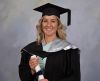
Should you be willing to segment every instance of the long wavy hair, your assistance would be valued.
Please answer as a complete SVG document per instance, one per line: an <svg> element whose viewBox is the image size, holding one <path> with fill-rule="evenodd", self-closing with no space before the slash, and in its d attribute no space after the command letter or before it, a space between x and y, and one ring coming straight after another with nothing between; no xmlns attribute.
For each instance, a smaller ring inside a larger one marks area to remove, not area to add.
<svg viewBox="0 0 100 81"><path fill-rule="evenodd" d="M36 41L39 43L37 44L41 43L44 38L45 37L42 29L42 25L43 17L41 17L41 18L36 26L37 30L37 37ZM57 37L62 40L66 40L66 34L64 29L64 25L62 24L60 19L57 17L58 22L58 26L56 34Z"/></svg>

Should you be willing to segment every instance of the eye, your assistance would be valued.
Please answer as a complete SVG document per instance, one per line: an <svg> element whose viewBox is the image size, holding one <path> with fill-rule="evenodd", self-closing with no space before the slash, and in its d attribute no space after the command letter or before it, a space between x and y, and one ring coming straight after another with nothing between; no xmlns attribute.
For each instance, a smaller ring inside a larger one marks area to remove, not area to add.
<svg viewBox="0 0 100 81"><path fill-rule="evenodd" d="M53 20L51 22L55 23L57 21Z"/></svg>
<svg viewBox="0 0 100 81"><path fill-rule="evenodd" d="M51 21L54 22L56 21Z"/></svg>
<svg viewBox="0 0 100 81"><path fill-rule="evenodd" d="M43 20L43 22L47 22L47 20Z"/></svg>

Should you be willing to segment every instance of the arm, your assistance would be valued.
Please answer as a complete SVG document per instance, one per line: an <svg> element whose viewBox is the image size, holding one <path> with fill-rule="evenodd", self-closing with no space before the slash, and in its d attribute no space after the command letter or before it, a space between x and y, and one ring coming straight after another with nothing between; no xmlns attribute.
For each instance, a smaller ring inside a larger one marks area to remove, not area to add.
<svg viewBox="0 0 100 81"><path fill-rule="evenodd" d="M80 53L79 49L70 49L69 53L68 51L67 57L69 61L68 60L69 69L67 71L66 78L65 78L60 81L80 81Z"/></svg>
<svg viewBox="0 0 100 81"><path fill-rule="evenodd" d="M33 76L31 70L29 66L29 62L30 56L29 54L23 51L21 54L21 60L19 66L19 76L21 80L22 81L34 81L36 75L34 74Z"/></svg>

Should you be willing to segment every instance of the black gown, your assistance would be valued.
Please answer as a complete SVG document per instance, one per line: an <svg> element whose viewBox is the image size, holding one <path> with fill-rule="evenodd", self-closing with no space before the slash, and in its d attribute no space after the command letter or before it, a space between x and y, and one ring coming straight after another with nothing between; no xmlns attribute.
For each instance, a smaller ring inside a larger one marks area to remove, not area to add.
<svg viewBox="0 0 100 81"><path fill-rule="evenodd" d="M80 81L80 50L78 48L72 49L74 48L71 48L67 50L62 49L58 51L54 52L47 52L43 51L43 49L42 44L37 44L37 42L33 42L23 48L21 51L21 60L19 66L19 76L21 80L22 81L36 81L37 74L36 73L33 75L31 74L31 70L29 66L29 60L31 55L35 54L40 57L43 58L47 57L45 68L44 75L45 78L49 80L47 81Z"/></svg>

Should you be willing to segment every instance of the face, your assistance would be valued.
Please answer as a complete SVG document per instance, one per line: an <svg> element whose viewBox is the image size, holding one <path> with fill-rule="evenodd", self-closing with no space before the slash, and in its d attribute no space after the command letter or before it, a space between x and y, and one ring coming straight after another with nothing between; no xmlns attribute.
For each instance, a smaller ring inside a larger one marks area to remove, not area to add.
<svg viewBox="0 0 100 81"><path fill-rule="evenodd" d="M43 16L42 27L42 29L45 35L47 36L51 36L56 35L56 33L58 26L58 21L56 16L52 15L50 16Z"/></svg>

